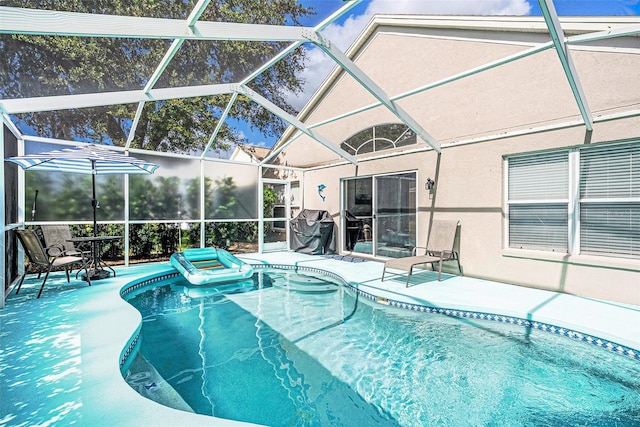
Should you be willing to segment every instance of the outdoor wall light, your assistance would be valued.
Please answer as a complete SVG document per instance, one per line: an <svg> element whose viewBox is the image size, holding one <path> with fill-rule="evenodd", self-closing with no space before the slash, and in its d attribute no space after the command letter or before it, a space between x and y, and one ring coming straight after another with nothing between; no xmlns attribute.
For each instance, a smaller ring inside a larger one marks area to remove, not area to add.
<svg viewBox="0 0 640 427"><path fill-rule="evenodd" d="M435 185L435 181L430 178L427 178L427 180L425 184L425 190L429 190L430 191L434 189Z"/></svg>

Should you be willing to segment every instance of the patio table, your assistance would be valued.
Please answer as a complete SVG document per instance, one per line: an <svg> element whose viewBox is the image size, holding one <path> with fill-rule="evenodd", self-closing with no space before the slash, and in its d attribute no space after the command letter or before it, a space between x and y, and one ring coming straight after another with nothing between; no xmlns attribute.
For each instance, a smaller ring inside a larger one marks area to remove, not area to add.
<svg viewBox="0 0 640 427"><path fill-rule="evenodd" d="M124 236L90 236L88 237L74 237L66 240L70 242L81 244L84 243L91 243L91 258L88 267L89 277L91 281L95 280L99 280L110 277L110 273L105 269L112 270L114 278L116 275L115 270L108 265L106 263L102 258L101 248L103 243L122 239ZM86 273L82 275L82 279L86 281L87 280Z"/></svg>

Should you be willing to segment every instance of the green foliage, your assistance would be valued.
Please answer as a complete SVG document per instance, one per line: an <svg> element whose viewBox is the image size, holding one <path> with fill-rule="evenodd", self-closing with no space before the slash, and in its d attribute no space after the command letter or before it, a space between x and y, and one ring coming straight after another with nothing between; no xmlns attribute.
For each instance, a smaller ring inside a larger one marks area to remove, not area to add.
<svg viewBox="0 0 640 427"><path fill-rule="evenodd" d="M212 195L215 201L215 205L211 217L214 218L234 218L234 208L236 204L236 197L235 195L237 187L234 181L233 177L225 177L215 181L216 187L215 193Z"/></svg>
<svg viewBox="0 0 640 427"><path fill-rule="evenodd" d="M158 224L157 230L159 246L162 254L165 255L171 254L175 252L178 246L178 225L168 224Z"/></svg>
<svg viewBox="0 0 640 427"><path fill-rule="evenodd" d="M258 224L254 221L248 221L244 222L218 222L205 224L205 246L212 246L227 249L231 244L238 243L248 243L257 242L258 238ZM236 203L236 185L231 178L225 178L216 181L217 188L216 192L219 202L214 212L214 216L223 213L232 213L232 208ZM265 212L272 212L278 198L277 194L271 187L264 187L263 192ZM268 233L273 226L269 223L265 225L265 233ZM233 218L233 214L225 215L224 218ZM198 225L197 228L197 232L201 232Z"/></svg>
<svg viewBox="0 0 640 427"><path fill-rule="evenodd" d="M136 221L159 221L153 223L131 224L129 232L129 253L132 258L166 257L180 248L200 246L200 224L189 222L187 230L179 230L184 217L190 220L199 219L200 179L181 180L176 177L133 175L129 179L130 191L130 219ZM28 172L27 177L27 209L36 187L40 190L36 221L92 221L91 196L86 189L91 187L90 177L74 174L46 174ZM239 211L242 218L244 211L238 202L240 190L232 177L224 177L214 181L205 177L205 203L210 217L221 220L235 219ZM247 221L223 221L206 224L205 245L226 248L235 243L256 243L258 238L258 224L253 218ZM123 184L121 176L113 176L104 180L98 188L98 197L100 204L98 219L120 221L124 218ZM124 257L124 239L103 244L104 259L117 260ZM124 236L124 224L98 224L98 235ZM265 212L272 212L278 198L277 194L271 187L264 187L263 191ZM93 235L93 224L72 225L72 234L79 237ZM51 179L45 176L61 176L64 182L51 185ZM265 226L265 233L271 229L271 223ZM184 241L179 243L181 237Z"/></svg>
<svg viewBox="0 0 640 427"><path fill-rule="evenodd" d="M188 241L192 243L192 247L200 247L200 235L201 227L199 223L195 223L197 224L190 224L190 226L186 233L188 238ZM205 246L212 246L210 245L205 242Z"/></svg>
<svg viewBox="0 0 640 427"><path fill-rule="evenodd" d="M200 178L195 178L187 181L186 186L186 193L182 199L181 218L189 218L194 219L200 217ZM211 184L210 179L205 178L205 194ZM205 205L208 203L205 199Z"/></svg>
<svg viewBox="0 0 640 427"><path fill-rule="evenodd" d="M105 260L121 260L124 256L124 249L125 245L124 240L124 224L99 224L97 232L98 235L118 236L122 236L123 239L106 242L101 245L102 258ZM73 237L84 237L93 236L93 224L82 224L80 225L70 225L70 230ZM87 250L91 249L86 245L80 249Z"/></svg>
<svg viewBox="0 0 640 427"><path fill-rule="evenodd" d="M263 187L263 212L264 218L273 218L274 208L278 200L278 194L273 188L269 187ZM273 227L273 222L265 222L263 228L264 226L264 236L268 235L271 231Z"/></svg>
<svg viewBox="0 0 640 427"><path fill-rule="evenodd" d="M124 220L124 175L98 175L99 194L97 195L100 207L97 213L98 220ZM89 205L89 211L91 208L89 200L83 201Z"/></svg>
<svg viewBox="0 0 640 427"><path fill-rule="evenodd" d="M145 86L169 47L168 40L141 38L137 39L16 35L0 35L0 98L4 99L141 89ZM154 87L174 87L238 82L280 52L289 42L185 41ZM230 96L221 95L151 102L145 104L132 147L152 150L188 153L205 147ZM86 140L97 143L110 142L121 147L125 144L137 106L131 104L17 115L21 125L30 126L39 136ZM79 2L75 0L4 0L3 6L39 9L51 9L88 13L184 19L191 13L194 2L159 0L95 0ZM301 19L315 13L313 7L305 7L292 0L242 0L236 1L212 0L204 11L200 20L280 25L300 23ZM305 51L300 47L250 82L251 88L290 113L296 113L286 101L288 93L299 93L303 82L298 73L305 66ZM266 135L280 135L286 124L260 106L241 97L230 112L230 117L245 121ZM244 142L240 132L224 125L213 148L226 148L229 142Z"/></svg>
<svg viewBox="0 0 640 427"><path fill-rule="evenodd" d="M155 204L157 211L157 215L163 218L177 218L180 207L178 201L181 199L180 194L180 178L173 176L175 177L158 177L157 187L157 191L155 195Z"/></svg>
<svg viewBox="0 0 640 427"><path fill-rule="evenodd" d="M273 217L273 210L278 200L278 194L273 188L269 187L264 187L263 192L264 217Z"/></svg>
<svg viewBox="0 0 640 427"><path fill-rule="evenodd" d="M258 236L258 230L257 223L252 221L245 222L221 222L209 223L205 225L206 237L205 246L216 247L227 249L232 245L238 243L252 243L257 242Z"/></svg>
<svg viewBox="0 0 640 427"><path fill-rule="evenodd" d="M156 246L157 240L157 235L154 229L157 224L141 224L132 226L129 235L131 251L134 256L150 256L154 251L154 246Z"/></svg>
<svg viewBox="0 0 640 427"><path fill-rule="evenodd" d="M176 177L148 176L144 175L131 175L130 180L130 218L133 220L167 220L189 218L188 212L189 206L185 206L182 200L198 200L199 188L188 185L186 190L196 194L184 194L181 190L181 179Z"/></svg>
<svg viewBox="0 0 640 427"><path fill-rule="evenodd" d="M135 220L150 218L154 216L151 212L153 211L153 199L155 191L152 185L152 191L150 191L149 185L150 181L145 177L141 176L130 176L129 181L129 191L130 195L129 199L130 207L130 219Z"/></svg>
<svg viewBox="0 0 640 427"><path fill-rule="evenodd" d="M53 173L33 171L28 171L25 176L25 204L28 214L26 218L30 219L35 191L38 190L35 220L40 221L93 220L92 197L92 180L91 175L87 175L68 173ZM124 195L123 175L99 175L97 179L98 197L100 207L97 212L97 219L101 221L118 220L124 220Z"/></svg>
<svg viewBox="0 0 640 427"><path fill-rule="evenodd" d="M238 235L237 223L213 223L208 227L211 231L207 233L207 246L214 246L226 249L231 245L231 242L235 241Z"/></svg>

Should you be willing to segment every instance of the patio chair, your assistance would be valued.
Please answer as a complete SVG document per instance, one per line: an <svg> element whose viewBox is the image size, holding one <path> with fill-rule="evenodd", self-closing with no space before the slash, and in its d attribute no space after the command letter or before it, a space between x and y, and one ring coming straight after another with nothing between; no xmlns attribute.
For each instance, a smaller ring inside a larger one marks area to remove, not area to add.
<svg viewBox="0 0 640 427"><path fill-rule="evenodd" d="M62 251L56 256L50 256L46 251L34 230L18 229L15 231L28 257L29 263L38 267L38 280L43 272L46 268L46 274L36 298L40 298L42 292L51 270L56 267L64 267L68 283L70 282L69 269L70 265L81 263L85 271L87 277L87 281L90 287L90 276L87 265L86 260L83 256L72 256L66 255ZM26 273L22 275L16 290L17 295L23 283Z"/></svg>
<svg viewBox="0 0 640 427"><path fill-rule="evenodd" d="M69 225L67 224L63 224L61 225L42 225L40 226L44 240L45 249L48 255L54 257L62 255L69 256L80 256L89 259L91 255L91 250L86 250L80 247L78 249L73 242L69 241L72 237ZM76 273L76 277L77 279L80 271L80 269Z"/></svg>
<svg viewBox="0 0 640 427"><path fill-rule="evenodd" d="M444 261L455 260L462 275L458 254L454 250L455 239L459 221L443 220L434 220L432 224L427 246L426 248L414 247L412 252L413 256L391 259L385 262L382 277L383 282L387 268L408 271L406 287L408 287L414 266L422 264L431 264L433 270L435 262L439 264L438 271L438 281L441 281L442 266ZM425 249L425 255L417 255L418 249Z"/></svg>
<svg viewBox="0 0 640 427"><path fill-rule="evenodd" d="M44 246L49 256L57 256L61 254L72 256L89 256L90 252L76 248L73 242L69 241L72 237L69 225L65 224L61 225L40 225L44 239Z"/></svg>

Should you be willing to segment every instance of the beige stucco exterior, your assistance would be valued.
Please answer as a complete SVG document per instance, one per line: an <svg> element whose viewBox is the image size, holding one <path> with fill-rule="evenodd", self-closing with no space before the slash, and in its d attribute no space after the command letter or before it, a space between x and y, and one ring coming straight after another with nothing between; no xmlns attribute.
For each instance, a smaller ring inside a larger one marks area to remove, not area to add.
<svg viewBox="0 0 640 427"><path fill-rule="evenodd" d="M304 208L328 210L340 225L342 178L405 171L417 171L418 203L417 237L419 246L425 246L430 218L460 220L460 260L465 275L528 286L561 291L583 296L640 305L640 259L613 258L508 249L505 244L505 156L542 150L633 139L640 143L640 38L637 34L572 46L570 52L594 121L592 133L587 130L555 49L550 49L396 100L443 147L440 156L419 139L417 145L358 157L358 166L350 164L307 137L298 138L281 153L279 162L310 168L304 174ZM496 21L445 17L378 17L349 52L353 61L389 95L393 97L534 47L550 40L543 23L533 18ZM335 72L300 115L302 121L309 126L375 103L375 98L346 73ZM401 121L385 107L379 106L314 128L337 145L357 132L374 125ZM585 24L575 20L566 23L566 36L598 31L606 27L606 20L593 19ZM612 21L609 26L640 25L640 18ZM435 179L437 185L434 195L423 189L427 178ZM316 193L318 184L326 185L324 202ZM289 132L280 143L291 137Z"/></svg>

